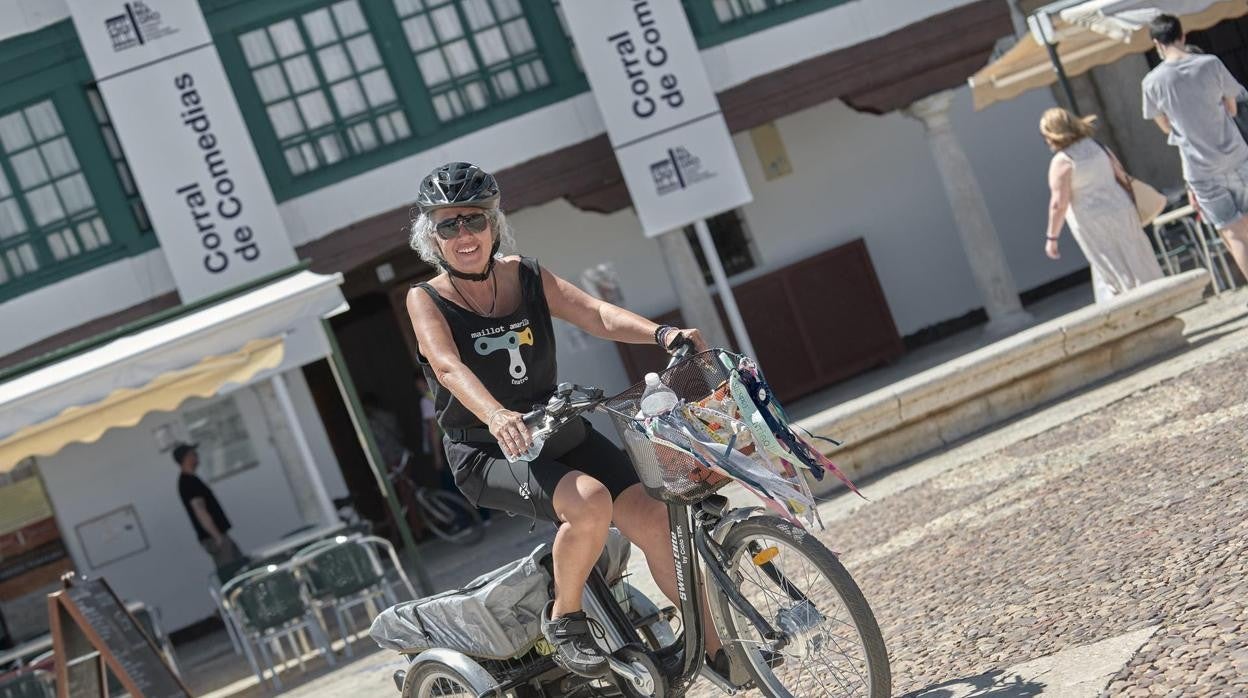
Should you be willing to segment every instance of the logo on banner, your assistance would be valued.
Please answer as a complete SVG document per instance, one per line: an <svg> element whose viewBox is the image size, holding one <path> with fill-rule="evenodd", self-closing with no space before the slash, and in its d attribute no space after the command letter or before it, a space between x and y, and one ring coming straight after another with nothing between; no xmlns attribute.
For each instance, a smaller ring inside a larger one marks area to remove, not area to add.
<svg viewBox="0 0 1248 698"><path fill-rule="evenodd" d="M147 6L142 0L136 0L123 4L125 13L105 19L105 26L111 40L114 52L122 51L154 40L175 33L177 29L164 25L161 21L161 15Z"/></svg>
<svg viewBox="0 0 1248 698"><path fill-rule="evenodd" d="M685 189L694 184L713 178L716 174L705 169L702 165L700 158L693 155L684 147L677 147L668 150L668 158L651 164L650 170L658 196Z"/></svg>

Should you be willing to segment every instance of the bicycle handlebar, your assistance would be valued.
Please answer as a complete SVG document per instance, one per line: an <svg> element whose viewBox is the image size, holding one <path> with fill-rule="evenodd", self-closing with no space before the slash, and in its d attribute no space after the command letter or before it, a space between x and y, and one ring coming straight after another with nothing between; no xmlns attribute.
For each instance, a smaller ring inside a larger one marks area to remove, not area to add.
<svg viewBox="0 0 1248 698"><path fill-rule="evenodd" d="M579 415L592 410L607 399L600 388L569 383L560 383L555 392L545 405L538 406L521 417L532 435L543 428L552 430ZM694 342L683 336L673 342L667 369L686 359L694 352ZM573 397L573 393L580 393L583 397L577 398Z"/></svg>

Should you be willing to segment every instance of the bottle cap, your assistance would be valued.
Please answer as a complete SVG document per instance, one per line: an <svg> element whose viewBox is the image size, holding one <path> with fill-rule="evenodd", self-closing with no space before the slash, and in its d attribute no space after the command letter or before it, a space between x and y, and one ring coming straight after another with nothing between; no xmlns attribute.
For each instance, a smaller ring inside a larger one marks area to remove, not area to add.
<svg viewBox="0 0 1248 698"><path fill-rule="evenodd" d="M645 381L648 386L653 387L658 385L660 381L658 374L654 372L650 372L645 375Z"/></svg>

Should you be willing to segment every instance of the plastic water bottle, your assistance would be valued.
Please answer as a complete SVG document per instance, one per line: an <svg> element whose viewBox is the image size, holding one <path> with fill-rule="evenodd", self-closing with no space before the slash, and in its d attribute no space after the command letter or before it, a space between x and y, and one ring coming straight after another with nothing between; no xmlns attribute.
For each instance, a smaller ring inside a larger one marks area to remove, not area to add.
<svg viewBox="0 0 1248 698"><path fill-rule="evenodd" d="M666 385L661 382L657 373L650 372L645 375L646 388L643 393L640 403L640 409L643 417L652 417L670 412L679 402L678 396Z"/></svg>
<svg viewBox="0 0 1248 698"><path fill-rule="evenodd" d="M539 456L544 444L545 438L539 436L532 439L530 448L526 451L513 458L512 456L504 451L504 454L508 461L513 463L520 461L528 462L533 460Z"/></svg>
<svg viewBox="0 0 1248 698"><path fill-rule="evenodd" d="M552 432L548 425L543 421L536 424L530 424L526 422L526 427L530 434L530 446L528 450L518 455L514 458L504 450L504 454L508 461L514 463L520 461L528 462L533 460L539 456L546 440Z"/></svg>

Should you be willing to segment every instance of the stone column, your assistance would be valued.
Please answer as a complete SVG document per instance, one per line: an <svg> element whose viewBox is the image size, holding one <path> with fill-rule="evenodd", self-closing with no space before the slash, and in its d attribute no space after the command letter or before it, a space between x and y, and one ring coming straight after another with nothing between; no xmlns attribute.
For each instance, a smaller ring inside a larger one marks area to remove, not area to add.
<svg viewBox="0 0 1248 698"><path fill-rule="evenodd" d="M916 101L905 110L908 115L923 122L929 145L939 172L974 279L983 299L989 322L987 330L990 334L1005 335L1021 329L1032 321L1031 315L1022 310L1016 286L1006 262L1001 243L990 217L984 197L967 157L952 128L949 113L953 92L944 91Z"/></svg>
<svg viewBox="0 0 1248 698"><path fill-rule="evenodd" d="M663 259L677 296L685 326L699 329L710 347L730 347L736 345L728 343L728 336L717 312L711 295L685 233L682 228L662 234L657 238L663 253Z"/></svg>

